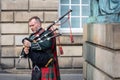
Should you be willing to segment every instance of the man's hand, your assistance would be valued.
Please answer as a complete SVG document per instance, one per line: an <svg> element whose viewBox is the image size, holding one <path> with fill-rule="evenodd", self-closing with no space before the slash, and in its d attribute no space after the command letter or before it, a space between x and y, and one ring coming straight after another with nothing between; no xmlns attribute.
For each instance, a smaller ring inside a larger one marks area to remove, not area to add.
<svg viewBox="0 0 120 80"><path fill-rule="evenodd" d="M29 53L29 47L24 47L24 51L26 55L27 54Z"/></svg>
<svg viewBox="0 0 120 80"><path fill-rule="evenodd" d="M29 40L24 40L23 44L24 46L24 50L25 54L28 54L29 52L29 50L31 46L31 42L27 41Z"/></svg>
<svg viewBox="0 0 120 80"><path fill-rule="evenodd" d="M23 45L26 47L31 47L31 42L27 40L24 40Z"/></svg>

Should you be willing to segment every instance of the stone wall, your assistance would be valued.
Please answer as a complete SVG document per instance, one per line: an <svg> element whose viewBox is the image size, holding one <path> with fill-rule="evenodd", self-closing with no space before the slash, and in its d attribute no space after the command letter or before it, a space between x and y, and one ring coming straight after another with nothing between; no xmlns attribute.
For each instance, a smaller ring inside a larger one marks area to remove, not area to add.
<svg viewBox="0 0 120 80"><path fill-rule="evenodd" d="M83 49L83 54L85 59L84 68L84 79L87 80L120 80L120 60L119 62L120 54L120 39L119 41L120 37L120 24L118 23L112 23L108 24L87 24L84 28L84 41L85 41Z"/></svg>
<svg viewBox="0 0 120 80"><path fill-rule="evenodd" d="M30 17L35 16L39 16L41 19L43 24L42 25L43 27L47 27L49 25L58 18L58 0L20 0L0 0L0 41L0 62L2 66L2 68L16 68L14 67L21 68L29 68L28 59L22 59L19 65L17 62L18 61L18 57L22 49L22 44L21 42L23 38L28 36L31 32L28 26L27 22ZM82 35L74 35L75 43L72 43L71 45L69 35L64 35L59 39L61 39L61 43L63 47L64 53L63 55L59 56L59 62L60 68L81 68L82 66L83 59L82 56ZM58 43L57 45L59 45Z"/></svg>

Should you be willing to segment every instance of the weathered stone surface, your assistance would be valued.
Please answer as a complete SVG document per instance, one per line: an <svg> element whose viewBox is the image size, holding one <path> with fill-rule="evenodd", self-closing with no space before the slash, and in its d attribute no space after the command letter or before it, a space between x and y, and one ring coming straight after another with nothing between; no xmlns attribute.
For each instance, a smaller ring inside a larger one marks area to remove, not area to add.
<svg viewBox="0 0 120 80"><path fill-rule="evenodd" d="M14 36L12 35L2 35L1 38L1 45L13 45L14 43Z"/></svg>
<svg viewBox="0 0 120 80"><path fill-rule="evenodd" d="M13 22L13 12L1 12L1 21L3 21L6 22L4 21Z"/></svg>
<svg viewBox="0 0 120 80"><path fill-rule="evenodd" d="M44 10L42 9L49 10L57 10L58 8L58 0L51 0L53 1L49 0L30 0L30 9L33 10Z"/></svg>
<svg viewBox="0 0 120 80"><path fill-rule="evenodd" d="M86 80L87 76L87 63L84 59L83 66L83 76L84 80Z"/></svg>
<svg viewBox="0 0 120 80"><path fill-rule="evenodd" d="M83 42L83 35L73 35L74 43L71 43L71 40L70 35L64 35L60 37L60 40L61 44L82 44ZM58 42L57 41L57 43L58 43Z"/></svg>
<svg viewBox="0 0 120 80"><path fill-rule="evenodd" d="M73 57L73 62L72 60L73 64L72 62L72 67L76 68L80 68L81 67L82 68L83 67L83 63L84 61L83 57Z"/></svg>
<svg viewBox="0 0 120 80"><path fill-rule="evenodd" d="M119 78L112 78L106 74L92 66L93 65L87 64L87 70L86 75L87 73L86 78L86 80L120 80Z"/></svg>
<svg viewBox="0 0 120 80"><path fill-rule="evenodd" d="M58 57L59 65L61 68L67 68L70 67L68 68L72 67L72 58L70 57Z"/></svg>
<svg viewBox="0 0 120 80"><path fill-rule="evenodd" d="M2 51L1 54L2 52L1 57L11 57L15 56L15 51L14 47L2 47L1 50Z"/></svg>
<svg viewBox="0 0 120 80"><path fill-rule="evenodd" d="M22 42L22 40L26 37L28 37L28 35L15 35L15 45L23 45Z"/></svg>
<svg viewBox="0 0 120 80"><path fill-rule="evenodd" d="M14 33L12 34L17 33L15 34L20 33L18 34L23 33L28 33L28 24L24 23L2 23L1 26L1 33L3 34L7 34L10 33L8 34Z"/></svg>
<svg viewBox="0 0 120 80"><path fill-rule="evenodd" d="M21 69L25 68L29 68L28 58L22 58L18 64L18 58L16 58L16 63L15 61L16 68L21 68ZM30 59L30 64L32 68L32 64Z"/></svg>
<svg viewBox="0 0 120 80"><path fill-rule="evenodd" d="M120 49L120 39L119 41L120 37L120 24L118 23L112 23L110 24L89 24L85 26L84 27L84 41L87 41L97 44L108 47L114 49Z"/></svg>
<svg viewBox="0 0 120 80"><path fill-rule="evenodd" d="M84 48L84 53L83 54L86 61L87 59L87 61L95 66L106 73L107 74L111 76L112 77L116 78L120 77L120 60L119 62L120 55L120 51L118 51L112 50L107 48L92 44L88 43L87 43L85 44L84 45L84 46L83 50Z"/></svg>
<svg viewBox="0 0 120 80"><path fill-rule="evenodd" d="M43 21L43 12L41 11L36 11L32 12L34 11L29 12L23 11L19 11L15 12L15 21L18 22L24 22L25 20L25 22L29 20L29 18L34 17L32 16L36 16L40 17L41 21Z"/></svg>
<svg viewBox="0 0 120 80"><path fill-rule="evenodd" d="M15 48L15 57L19 57L20 53L21 54L23 47L23 46L18 47L17 45Z"/></svg>
<svg viewBox="0 0 120 80"><path fill-rule="evenodd" d="M14 66L14 58L1 58L1 62L2 68L13 68Z"/></svg>
<svg viewBox="0 0 120 80"><path fill-rule="evenodd" d="M28 0L23 0L25 1L21 0L1 0L1 9L4 10L18 10L22 9L23 10L27 10L28 8Z"/></svg>
<svg viewBox="0 0 120 80"><path fill-rule="evenodd" d="M54 21L58 19L58 12L46 12L44 13L45 17L45 22L48 21Z"/></svg>
<svg viewBox="0 0 120 80"><path fill-rule="evenodd" d="M53 23L42 23L42 27L46 29L48 26L52 24Z"/></svg>
<svg viewBox="0 0 120 80"><path fill-rule="evenodd" d="M64 54L60 56L82 56L82 46L62 46ZM57 50L59 54L59 48L57 46Z"/></svg>

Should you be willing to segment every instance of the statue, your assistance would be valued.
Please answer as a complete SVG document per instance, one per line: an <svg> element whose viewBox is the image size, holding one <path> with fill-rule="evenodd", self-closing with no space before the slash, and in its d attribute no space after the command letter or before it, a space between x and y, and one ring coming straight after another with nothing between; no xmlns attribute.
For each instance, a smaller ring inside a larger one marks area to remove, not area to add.
<svg viewBox="0 0 120 80"><path fill-rule="evenodd" d="M120 0L90 0L90 16L88 20L88 22L90 22L97 23L95 22L99 23L97 22L102 23L107 23L116 22L120 22Z"/></svg>

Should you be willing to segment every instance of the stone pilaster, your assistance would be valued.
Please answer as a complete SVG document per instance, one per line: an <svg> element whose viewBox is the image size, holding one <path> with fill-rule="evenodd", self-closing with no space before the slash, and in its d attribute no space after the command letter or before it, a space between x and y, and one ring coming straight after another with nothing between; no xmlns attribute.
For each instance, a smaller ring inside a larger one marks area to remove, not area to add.
<svg viewBox="0 0 120 80"><path fill-rule="evenodd" d="M109 24L87 24L84 28L84 40L85 42L83 48L83 53L85 61L84 68L84 78L87 80L120 80L120 60L119 62L120 54L120 30L119 32L120 28L120 24L118 23L113 23Z"/></svg>

